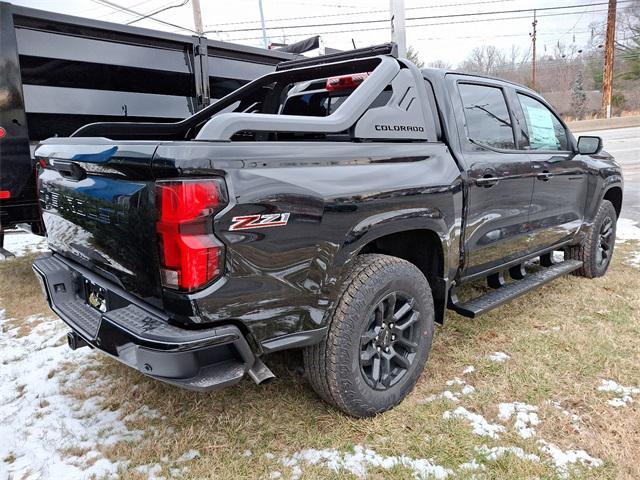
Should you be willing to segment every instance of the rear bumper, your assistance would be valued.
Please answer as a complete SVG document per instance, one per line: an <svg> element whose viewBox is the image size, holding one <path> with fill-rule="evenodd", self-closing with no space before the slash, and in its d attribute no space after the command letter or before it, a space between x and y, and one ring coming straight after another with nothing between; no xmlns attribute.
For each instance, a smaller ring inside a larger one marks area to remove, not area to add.
<svg viewBox="0 0 640 480"><path fill-rule="evenodd" d="M50 254L37 258L32 267L40 281L50 307L71 329L91 346L108 354L125 364L151 377L184 388L195 390L210 390L224 387L239 382L255 364L262 365L256 358L240 330L233 324L198 330L183 329L170 324L164 313L135 300L116 285L55 254ZM85 284L87 280L102 287L114 308L104 312L96 310L85 301Z"/></svg>

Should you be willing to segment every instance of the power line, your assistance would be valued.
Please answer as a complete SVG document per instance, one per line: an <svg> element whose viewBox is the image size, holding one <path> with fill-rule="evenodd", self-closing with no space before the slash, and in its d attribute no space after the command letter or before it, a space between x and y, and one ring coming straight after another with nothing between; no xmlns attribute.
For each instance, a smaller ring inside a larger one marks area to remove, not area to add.
<svg viewBox="0 0 640 480"><path fill-rule="evenodd" d="M378 10L372 10L361 12L344 12L331 14L281 18L273 19L265 19L265 22L284 21L300 20L305 19L334 17L343 16L364 15L378 13L388 13L389 9L382 9ZM418 10L430 8L441 8L461 6L482 5L496 3L512 2L516 0L486 0L482 1L476 1L464 3L458 3L410 7L405 8L405 10ZM214 24L207 24L206 27L210 27L230 25L256 24L261 22L258 20L252 21L229 22Z"/></svg>
<svg viewBox="0 0 640 480"><path fill-rule="evenodd" d="M190 0L185 0L179 4L167 6L164 7L133 20L129 22L126 23L129 25L135 23L148 18L165 11L176 8L181 7L187 4Z"/></svg>
<svg viewBox="0 0 640 480"><path fill-rule="evenodd" d="M99 19L103 19L114 15L118 15L119 12L114 9L101 5L100 7L91 7L93 8L88 10L88 11L101 9L101 8L110 8L108 12L104 14L97 17ZM138 7L142 5L150 2L155 0L143 0L130 6L128 8L132 9ZM79 15L84 12L84 11L79 13ZM80 15L83 16L85 15Z"/></svg>
<svg viewBox="0 0 640 480"><path fill-rule="evenodd" d="M410 17L406 18L406 21L423 20L464 17L507 14L531 12L535 10L540 11L546 11L607 5L607 2L596 2L598 3L572 5L570 6L557 6L538 8L519 9L498 11L465 13L441 15L430 16ZM269 27L267 29L278 30L297 28L315 28L331 26L340 26L355 25L375 23L388 23L389 19L377 19L373 20L362 20L346 22L303 25L284 25ZM243 28L232 30L219 30L215 33L230 33L241 32L260 31L262 27L256 28ZM622 3L636 0L621 0Z"/></svg>
<svg viewBox="0 0 640 480"><path fill-rule="evenodd" d="M106 6L119 11L124 12L130 15L140 16L144 16L144 14L133 10L108 0L90 0L93 2L101 5ZM153 17L149 17L148 19L153 21L173 27L184 31L188 31L192 33L196 33L194 30L162 20L157 19Z"/></svg>
<svg viewBox="0 0 640 480"><path fill-rule="evenodd" d="M487 35L460 36L455 37L456 40L461 39L477 39L475 38L484 39L498 38L517 37L528 36L530 33L518 33L514 34L509 34ZM422 37L416 39L420 41L439 40L449 39L452 37ZM537 36L546 36L559 35L563 33L559 31L557 32L552 32L538 33ZM573 32L578 34L589 33L591 30L584 30Z"/></svg>
<svg viewBox="0 0 640 480"><path fill-rule="evenodd" d="M406 28L411 28L426 27L448 25L498 21L524 19L531 19L529 15L523 16L503 17L468 20L461 20L449 22L443 22L420 24L407 25ZM314 34L323 35L327 35L345 33L351 33L384 30L390 28L386 25L381 27L375 27L359 29L340 30L336 31L313 32ZM581 12L564 12L562 13L551 13L538 15L538 17L549 17L565 15L575 15L583 13ZM255 40L263 37L245 37L243 38L235 38L227 41L236 41ZM291 34L287 34L288 37L294 37L307 36L312 33L308 32L307 33ZM605 10L595 10L589 13L597 13L607 11Z"/></svg>

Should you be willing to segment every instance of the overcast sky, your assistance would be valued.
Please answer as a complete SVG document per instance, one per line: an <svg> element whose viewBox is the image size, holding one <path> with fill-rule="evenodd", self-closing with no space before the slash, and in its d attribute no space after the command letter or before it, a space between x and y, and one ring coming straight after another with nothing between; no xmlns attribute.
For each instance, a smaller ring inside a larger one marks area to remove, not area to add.
<svg viewBox="0 0 640 480"><path fill-rule="evenodd" d="M508 51L513 44L525 52L530 48L532 12L517 12L482 16L468 15L479 12L494 12L562 6L578 6L570 9L538 11L538 52L551 51L558 41L583 47L591 36L590 24L606 22L606 0L490 0L482 2L475 0L405 0L407 23L407 44L416 47L425 63L440 59L455 65L462 61L476 45L493 45ZM269 40L276 42L296 41L315 34L321 34L326 46L342 49L352 48L352 41L359 47L390 41L389 0L263 0L264 13L267 23ZM210 38L257 46L262 46L258 0L201 0L203 22ZM15 4L118 23L127 23L139 17L101 4L101 0L8 0ZM186 5L157 14L156 18L184 28L180 29L148 19L135 22L136 26L189 34L194 27L191 3L187 1ZM186 0L107 0L112 3L146 14L167 6L181 4ZM623 8L630 0L618 0L619 8ZM376 23L363 23L371 20L381 20Z"/></svg>

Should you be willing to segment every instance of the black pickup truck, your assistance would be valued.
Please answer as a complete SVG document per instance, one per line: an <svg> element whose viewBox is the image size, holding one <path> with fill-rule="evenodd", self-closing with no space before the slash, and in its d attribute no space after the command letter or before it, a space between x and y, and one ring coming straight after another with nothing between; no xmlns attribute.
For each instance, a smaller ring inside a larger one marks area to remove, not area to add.
<svg viewBox="0 0 640 480"><path fill-rule="evenodd" d="M274 376L263 362L266 354L285 349L303 349L304 368L311 385L324 400L355 417L369 416L395 406L411 391L426 363L436 322L442 324L447 308L471 318L568 272L590 278L605 274L611 259L622 198L622 171L595 136L576 139L542 97L527 88L501 80L433 69L420 70L388 45L311 59L292 60L178 123L98 123L82 127L70 137L46 140L37 147L40 202L52 254L37 259L33 265L52 309L71 327L70 347L92 346L156 379L190 389L205 390L233 384L249 374L258 384ZM489 287L480 297L461 299L460 286L485 278Z"/></svg>

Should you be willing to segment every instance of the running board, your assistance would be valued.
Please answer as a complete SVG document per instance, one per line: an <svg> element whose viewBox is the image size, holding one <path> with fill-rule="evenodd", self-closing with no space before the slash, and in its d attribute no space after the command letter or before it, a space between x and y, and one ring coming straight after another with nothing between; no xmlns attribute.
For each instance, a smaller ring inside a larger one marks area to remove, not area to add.
<svg viewBox="0 0 640 480"><path fill-rule="evenodd" d="M566 260L548 267L544 268L537 272L526 276L526 277L490 291L486 294L463 303L459 301L454 290L450 294L449 303L448 307L463 316L474 318L513 299L568 273L572 272L582 266L582 262L578 260Z"/></svg>

